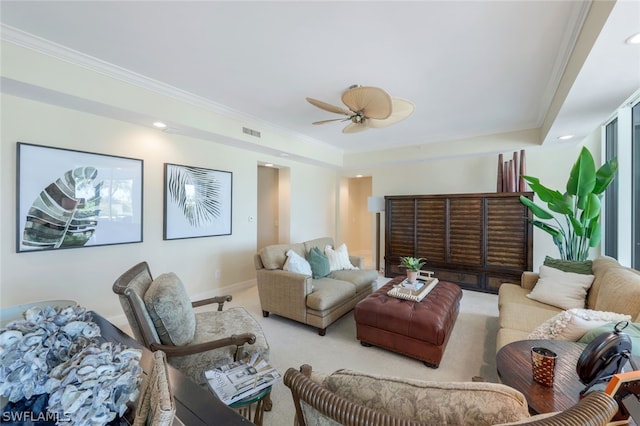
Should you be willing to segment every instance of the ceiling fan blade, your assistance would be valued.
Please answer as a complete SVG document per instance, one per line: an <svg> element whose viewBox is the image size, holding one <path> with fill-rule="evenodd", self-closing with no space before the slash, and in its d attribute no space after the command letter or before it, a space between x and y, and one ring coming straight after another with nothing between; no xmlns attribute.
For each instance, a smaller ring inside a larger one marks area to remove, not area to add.
<svg viewBox="0 0 640 426"><path fill-rule="evenodd" d="M415 109L415 105L411 102L407 100L398 98L392 98L393 111L389 117L383 120L372 119L368 120L368 126L374 128L383 128L397 123L405 119L413 113Z"/></svg>
<svg viewBox="0 0 640 426"><path fill-rule="evenodd" d="M347 121L351 119L348 117L346 118L330 119L313 122L312 124L316 125L330 123L328 122L341 121Z"/></svg>
<svg viewBox="0 0 640 426"><path fill-rule="evenodd" d="M365 122L360 122L358 123L351 123L344 128L343 128L342 132L346 134L356 133L362 131L367 130L368 126Z"/></svg>
<svg viewBox="0 0 640 426"><path fill-rule="evenodd" d="M342 95L342 102L355 112L362 112L365 117L379 119L386 119L392 114L392 99L385 91L377 87L361 86L346 90Z"/></svg>
<svg viewBox="0 0 640 426"><path fill-rule="evenodd" d="M339 114L350 115L352 114L352 112L340 107L332 105L322 101L315 99L307 97L306 100L313 105L323 110Z"/></svg>

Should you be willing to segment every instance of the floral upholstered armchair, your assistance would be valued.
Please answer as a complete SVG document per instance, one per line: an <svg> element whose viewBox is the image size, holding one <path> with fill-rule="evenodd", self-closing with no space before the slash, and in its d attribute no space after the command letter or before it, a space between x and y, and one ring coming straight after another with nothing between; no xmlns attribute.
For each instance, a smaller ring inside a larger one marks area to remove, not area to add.
<svg viewBox="0 0 640 426"><path fill-rule="evenodd" d="M556 414L547 414L530 417L526 400L519 391L501 384L482 382L433 382L378 376L346 370L339 370L329 375L313 373L310 365L302 365L299 371L290 367L284 375L284 384L290 388L296 410L295 425L304 426L334 426L338 425L359 426L369 425L386 426L466 425L473 426L508 424L528 425L587 426L606 425L618 410L617 403L602 391L591 393L568 411Z"/></svg>

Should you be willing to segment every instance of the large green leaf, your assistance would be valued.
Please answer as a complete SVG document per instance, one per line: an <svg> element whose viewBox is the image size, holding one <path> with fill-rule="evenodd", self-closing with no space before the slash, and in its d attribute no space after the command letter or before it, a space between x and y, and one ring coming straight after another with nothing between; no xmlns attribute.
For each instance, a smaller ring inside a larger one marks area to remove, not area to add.
<svg viewBox="0 0 640 426"><path fill-rule="evenodd" d="M570 217L569 219L572 225L575 235L579 236L583 236L585 233L584 227L582 223L576 218L574 217Z"/></svg>
<svg viewBox="0 0 640 426"><path fill-rule="evenodd" d="M554 198L552 201L548 202L549 209L555 212L565 215L573 215L573 207L571 197L562 197L558 198Z"/></svg>
<svg viewBox="0 0 640 426"><path fill-rule="evenodd" d="M617 158L613 158L601 166L596 173L596 183L592 193L599 194L603 193L615 177L618 167L618 163Z"/></svg>
<svg viewBox="0 0 640 426"><path fill-rule="evenodd" d="M564 236L560 230L544 222L539 221L535 220L530 220L531 224L548 233L554 237L555 238L562 240L564 239Z"/></svg>
<svg viewBox="0 0 640 426"><path fill-rule="evenodd" d="M583 147L577 161L573 166L566 187L567 193L581 197L586 195L592 192L596 183L596 170L593 158L589 150Z"/></svg>
<svg viewBox="0 0 640 426"><path fill-rule="evenodd" d="M537 205L528 198L520 195L520 200L524 205L528 207L535 216L544 219L553 219L554 216L543 208Z"/></svg>
<svg viewBox="0 0 640 426"><path fill-rule="evenodd" d="M592 224L591 225L589 231L589 247L595 247L600 243L601 237L601 225L599 221L600 220L595 220L590 223Z"/></svg>
<svg viewBox="0 0 640 426"><path fill-rule="evenodd" d="M548 203L553 202L556 200L562 200L563 196L559 191L550 189L545 186L541 184L537 178L532 179L526 176L522 176L529 182L530 189L537 194L541 201Z"/></svg>
<svg viewBox="0 0 640 426"><path fill-rule="evenodd" d="M585 204L583 208L582 216L582 220L590 220L596 218L600 214L601 206L601 202L599 196L592 194L588 194L584 199L586 200Z"/></svg>

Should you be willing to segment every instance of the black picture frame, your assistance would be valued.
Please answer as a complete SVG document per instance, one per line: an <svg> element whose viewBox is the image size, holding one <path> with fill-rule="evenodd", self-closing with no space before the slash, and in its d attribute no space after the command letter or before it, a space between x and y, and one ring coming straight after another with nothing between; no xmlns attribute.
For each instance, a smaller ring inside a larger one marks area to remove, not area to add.
<svg viewBox="0 0 640 426"><path fill-rule="evenodd" d="M205 168L165 163L164 184L164 222L163 239L166 240L232 235L232 196L233 176L232 172Z"/></svg>
<svg viewBox="0 0 640 426"><path fill-rule="evenodd" d="M17 146L16 187L16 249L17 253L45 251L143 242L143 160L132 158L19 142Z"/></svg>

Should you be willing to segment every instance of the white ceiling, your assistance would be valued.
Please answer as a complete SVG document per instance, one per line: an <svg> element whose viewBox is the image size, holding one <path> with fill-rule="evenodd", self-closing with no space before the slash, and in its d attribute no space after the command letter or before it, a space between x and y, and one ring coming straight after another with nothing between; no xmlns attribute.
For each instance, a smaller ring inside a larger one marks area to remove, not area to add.
<svg viewBox="0 0 640 426"><path fill-rule="evenodd" d="M626 45L623 40L640 30L640 1L633 0L618 1L589 53L582 67L581 55L570 56L584 22L590 24L589 1L286 1L192 1L1 1L2 26L29 33L114 65L145 79L155 80L213 102L229 114L250 118L254 129L270 126L333 145L348 154L477 137L542 127L542 140L550 141L567 132L581 137L591 132L640 86L640 45ZM395 126L347 135L341 133L343 122L314 126L310 122L337 117L305 102L307 95L340 106L340 93L352 84L381 86L393 96L413 100L417 109L411 117ZM565 94L558 90L566 65L577 62L578 74L565 73Z"/></svg>

